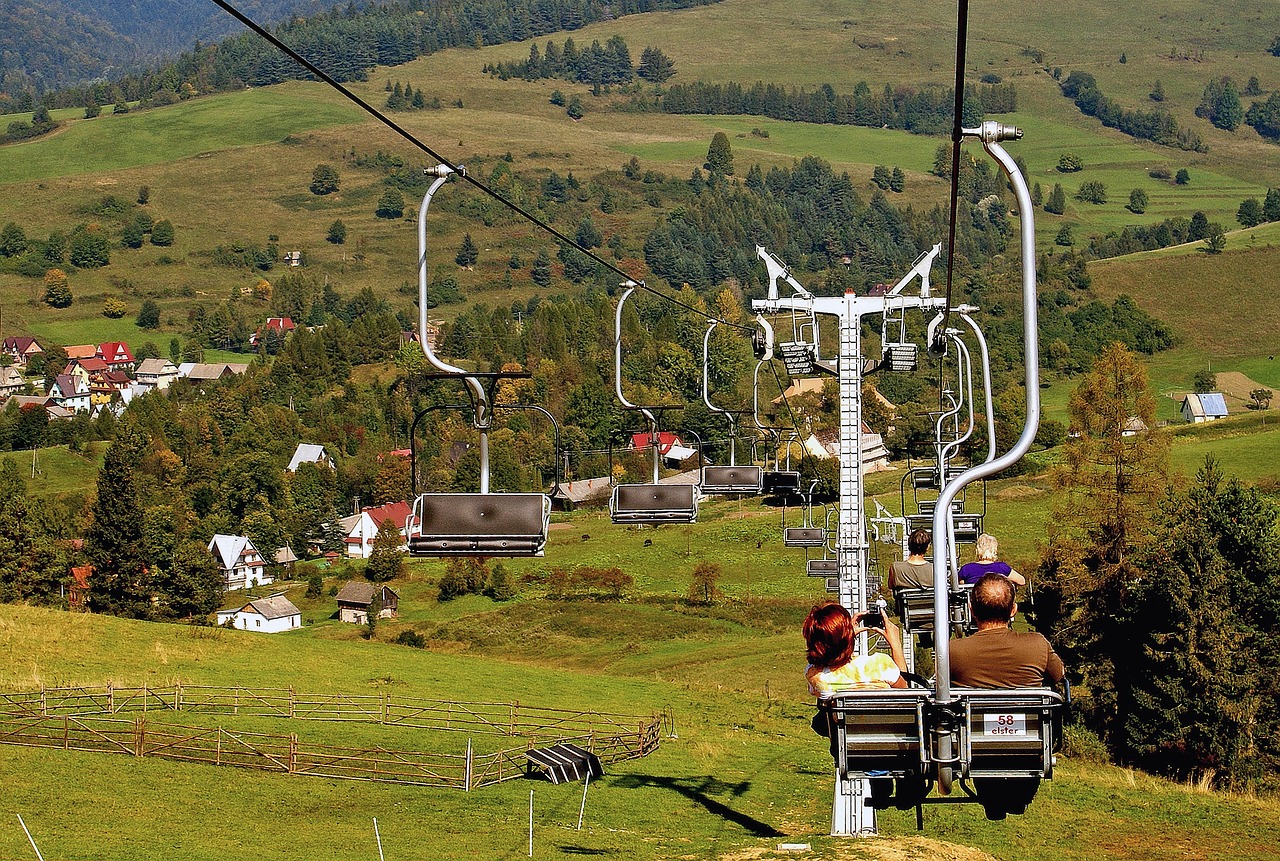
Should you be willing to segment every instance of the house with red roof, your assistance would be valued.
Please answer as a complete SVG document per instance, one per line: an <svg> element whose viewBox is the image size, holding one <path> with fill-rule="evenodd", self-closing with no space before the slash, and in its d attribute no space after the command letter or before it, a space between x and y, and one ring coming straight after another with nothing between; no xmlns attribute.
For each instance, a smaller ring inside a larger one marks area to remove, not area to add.
<svg viewBox="0 0 1280 861"><path fill-rule="evenodd" d="M270 317L265 324L252 334L249 339L250 346L256 348L258 344L274 334L278 337L280 343L297 327L290 317Z"/></svg>
<svg viewBox="0 0 1280 861"><path fill-rule="evenodd" d="M111 370L132 372L136 366L135 360L126 342L107 342L99 345L96 355L105 362Z"/></svg>
<svg viewBox="0 0 1280 861"><path fill-rule="evenodd" d="M382 523L387 520L391 520L401 534L401 550L408 550L407 522L412 511L408 502L400 501L379 506L363 508L358 514L343 518L339 521L345 533L344 542L347 556L351 558L370 558L374 540Z"/></svg>

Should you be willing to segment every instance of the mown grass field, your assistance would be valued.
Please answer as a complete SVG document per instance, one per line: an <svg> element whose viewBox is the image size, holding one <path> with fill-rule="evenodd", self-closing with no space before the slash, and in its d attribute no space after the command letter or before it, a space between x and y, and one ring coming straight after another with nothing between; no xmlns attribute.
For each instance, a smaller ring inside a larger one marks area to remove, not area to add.
<svg viewBox="0 0 1280 861"><path fill-rule="evenodd" d="M318 629L274 636L142 623L11 606L0 607L0 642L14 659L0 668L0 686L8 690L63 684L247 684L312 692L395 693L461 701L481 699L638 713L670 707L676 734L647 758L617 764L589 788L583 830L575 830L581 787L515 782L470 793L293 777L110 755L6 748L0 770L6 789L5 810L23 814L47 858L133 859L160 852L173 859L222 858L229 852L272 858L368 858L375 852L371 820L377 816L386 857L526 858L529 789L534 791L534 857L770 858L782 842L809 842L811 858L1092 858L1183 859L1211 832L1215 850L1239 859L1266 858L1280 830L1275 801L1208 794L1067 755L1026 816L989 824L975 808L929 807L921 834L908 813L885 813L878 840L852 841L827 837L831 782L826 749L810 732L795 627L807 604L800 600L757 608L754 601L717 611L649 613L647 603L544 602L522 597L505 606L474 598L447 633L506 629L506 637L434 640L426 652L377 641L317 638ZM274 728L260 718L241 728L288 732L328 743L376 738L378 728L307 722ZM529 616L568 616L572 637L519 626ZM24 858L27 848L19 828L0 834L0 856ZM643 623L643 639L634 649L624 647ZM384 737L403 741L402 729Z"/></svg>

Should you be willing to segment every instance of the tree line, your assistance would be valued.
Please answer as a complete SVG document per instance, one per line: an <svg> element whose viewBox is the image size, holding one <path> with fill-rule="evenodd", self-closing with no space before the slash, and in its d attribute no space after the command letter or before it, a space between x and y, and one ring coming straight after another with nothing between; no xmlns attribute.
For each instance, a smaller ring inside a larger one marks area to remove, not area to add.
<svg viewBox="0 0 1280 861"><path fill-rule="evenodd" d="M646 47L637 66L633 65L629 48L622 36L614 35L603 45L596 39L587 48L579 49L572 37L567 37L561 47L552 41L547 41L542 52L536 43L531 45L529 56L525 61L485 64L481 71L501 80L519 79L528 80L555 78L596 86L610 86L630 83L637 77L658 84L665 82L674 74L674 64L660 48Z"/></svg>
<svg viewBox="0 0 1280 861"><path fill-rule="evenodd" d="M849 93L839 94L827 83L813 90L760 82L747 86L738 83L716 84L701 82L671 85L660 98L661 110L674 114L760 115L782 120L898 129L923 134L944 134L953 126L954 90L940 87L891 87L887 84L877 93L863 80ZM980 124L984 114L1016 111L1016 91L1012 83L966 84L964 104L964 123L970 126Z"/></svg>
<svg viewBox="0 0 1280 861"><path fill-rule="evenodd" d="M707 5L719 0L484 0L464 4L408 0L384 5L348 6L302 18L294 18L269 29L282 41L338 81L363 81L373 65L396 66L447 48L496 45L567 31L626 15ZM169 63L109 80L44 92L30 79L16 78L0 108L10 112L31 110L40 104L50 108L113 104L157 98L158 94L204 94L311 78L311 74L254 33L244 33L207 46L198 44Z"/></svg>
<svg viewBox="0 0 1280 861"><path fill-rule="evenodd" d="M1163 146L1198 152L1208 152L1207 146L1196 132L1188 127L1180 127L1173 115L1162 109L1148 111L1125 109L1116 101L1105 96L1100 89L1093 75L1082 71L1072 71L1060 85L1063 95L1073 100L1082 113L1099 119L1104 126L1115 128L1131 136L1152 141Z"/></svg>

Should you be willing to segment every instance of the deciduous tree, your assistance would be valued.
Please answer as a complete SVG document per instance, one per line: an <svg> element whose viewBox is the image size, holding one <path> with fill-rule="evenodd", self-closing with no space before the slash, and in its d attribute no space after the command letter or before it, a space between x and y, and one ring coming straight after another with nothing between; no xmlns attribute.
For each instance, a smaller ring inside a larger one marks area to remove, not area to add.
<svg viewBox="0 0 1280 861"><path fill-rule="evenodd" d="M1055 484L1067 494L1050 519L1048 542L1038 568L1035 622L1080 673L1089 696L1082 709L1107 738L1117 731L1117 689L1127 682L1134 656L1130 633L1123 621L1135 583L1145 575L1133 559L1135 547L1140 546L1168 484L1167 441L1155 428L1155 401L1150 391L1146 371L1134 354L1118 342L1106 347L1071 396L1069 404L1070 426L1062 464L1053 474Z"/></svg>

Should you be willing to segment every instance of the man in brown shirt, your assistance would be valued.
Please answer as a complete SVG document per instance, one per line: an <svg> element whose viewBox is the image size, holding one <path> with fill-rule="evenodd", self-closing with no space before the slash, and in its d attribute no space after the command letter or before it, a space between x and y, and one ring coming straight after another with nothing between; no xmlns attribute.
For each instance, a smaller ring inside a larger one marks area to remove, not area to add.
<svg viewBox="0 0 1280 861"><path fill-rule="evenodd" d="M1035 632L1014 632L1008 625L1017 611L1014 584L1006 577L996 574L986 574L976 582L971 595L971 609L978 631L968 637L950 642L950 674L952 683L961 686L984 688L1036 687L1061 681L1064 674L1064 664L1045 637Z"/></svg>
<svg viewBox="0 0 1280 861"><path fill-rule="evenodd" d="M950 642L950 677L954 685L981 688L1039 687L1061 681L1064 675L1064 664L1045 637L1035 632L1014 632L1008 625L1017 611L1014 583L1003 575L988 573L976 582L970 597L972 613L978 629L973 635ZM1021 814L1037 793L1040 778L974 778L974 790L989 820L1002 820L1009 813Z"/></svg>

